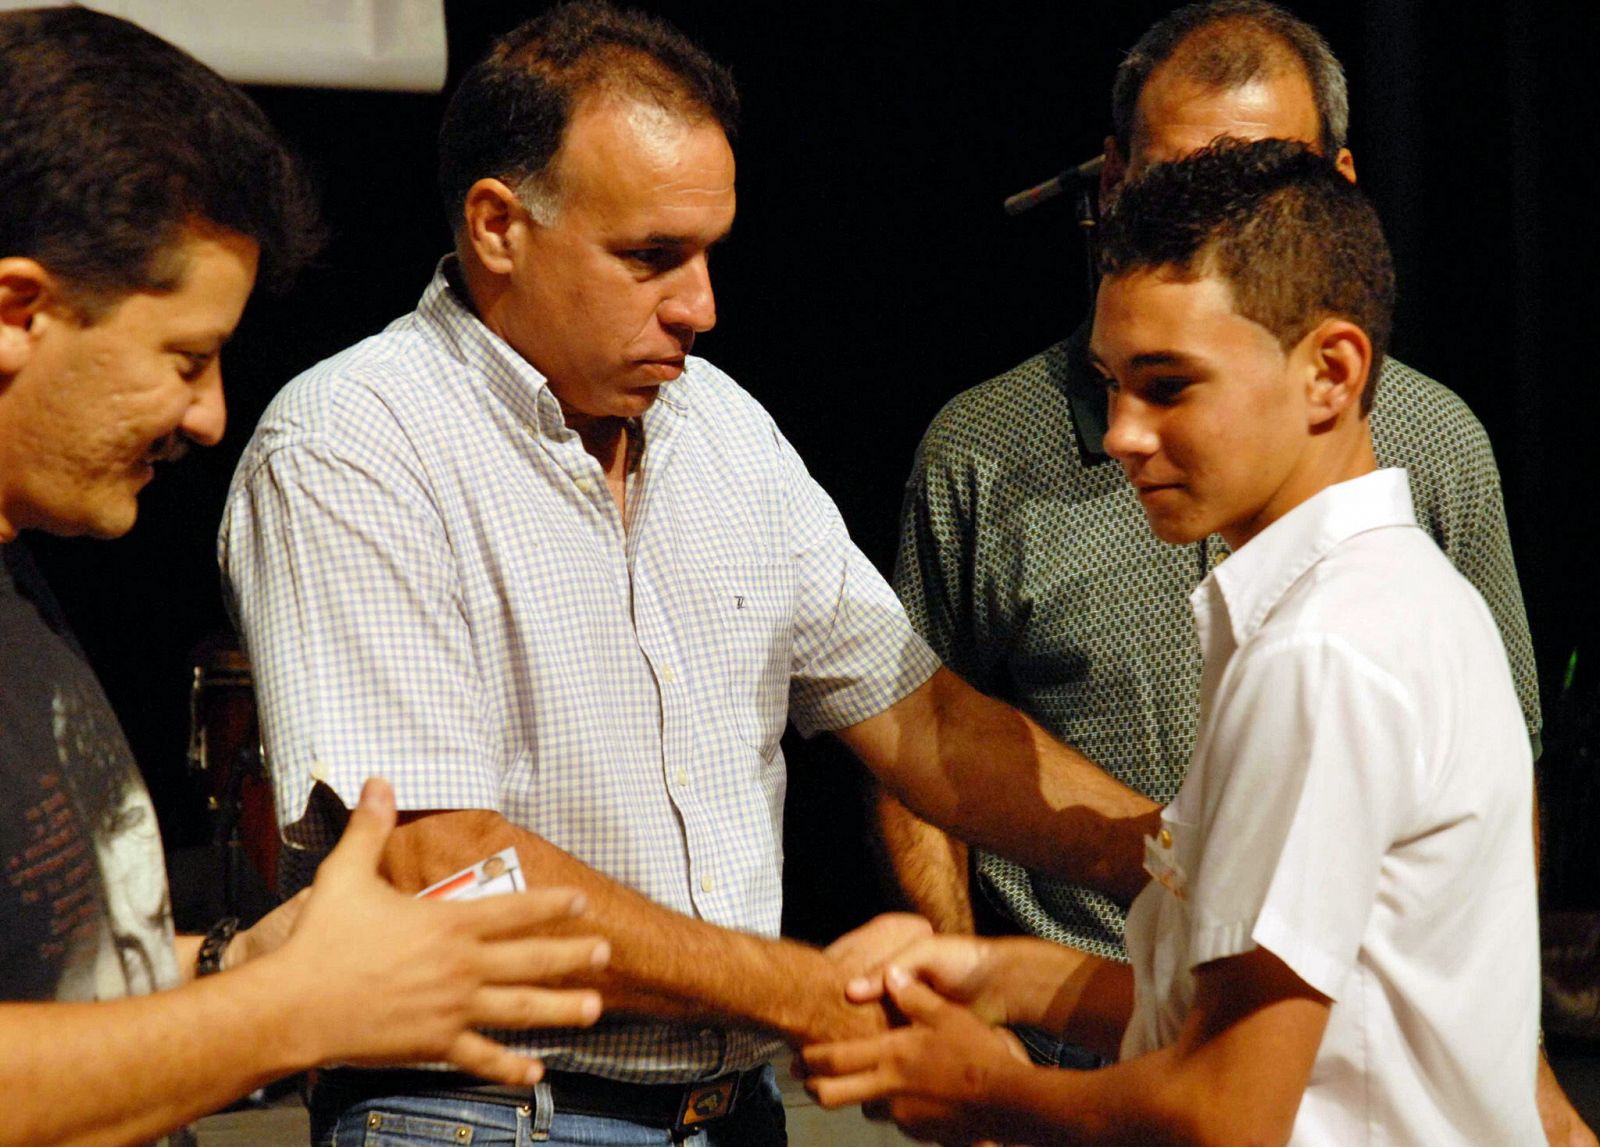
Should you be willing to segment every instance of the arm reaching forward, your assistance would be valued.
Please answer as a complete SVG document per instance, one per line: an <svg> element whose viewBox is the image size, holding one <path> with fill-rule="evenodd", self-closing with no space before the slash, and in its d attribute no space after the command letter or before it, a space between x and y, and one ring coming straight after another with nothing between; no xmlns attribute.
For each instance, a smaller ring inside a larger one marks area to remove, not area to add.
<svg viewBox="0 0 1600 1147"><path fill-rule="evenodd" d="M875 813L882 846L898 887L909 909L929 920L940 933L970 934L975 931L969 868L969 851L966 844L922 820L893 797L879 788L875 793Z"/></svg>
<svg viewBox="0 0 1600 1147"><path fill-rule="evenodd" d="M825 1108L888 1099L890 1115L916 1137L965 1142L987 1137L1005 1142L1198 1145L1287 1142L1326 1024L1330 1005L1267 950L1259 949L1198 968L1196 1003L1174 1045L1099 1071L1077 1073L1022 1063L1005 1040L975 1012L947 1000L902 968L892 968L886 977L889 995L912 1023L875 1038L806 1049L804 1062L813 1075L807 1086Z"/></svg>
<svg viewBox="0 0 1600 1147"><path fill-rule="evenodd" d="M154 995L99 1003L21 1003L0 1005L0 1029L10 1050L0 1065L0 1091L9 1097L6 1118L0 1122L0 1143L132 1144L148 1141L282 1075L330 1061L368 1063L442 1059L498 1082L524 1084L536 1080L543 1069L471 1030L473 1026L587 1025L599 1017L600 1001L595 992L529 986L593 968L607 959L606 944L589 934L545 939L534 934L556 920L574 922L573 933L593 931L574 918L584 902L572 889L549 889L458 904L414 901L377 876L378 862L396 819L392 795L386 782L369 781L338 847L323 864L284 945L236 969Z"/></svg>
<svg viewBox="0 0 1600 1147"><path fill-rule="evenodd" d="M1127 902L1144 886L1143 838L1157 830L1158 808L1155 803L1119 782L1016 710L981 694L948 670L940 669L926 683L884 711L837 734L913 812L954 835L1021 862L1028 867L1093 887Z"/></svg>
<svg viewBox="0 0 1600 1147"><path fill-rule="evenodd" d="M702 1020L770 1030L795 1043L841 1038L883 1030L886 1022L881 1004L850 1004L843 993L852 968L814 948L719 927L666 908L622 885L535 834L517 828L496 813L482 809L408 813L385 855L385 870L398 888L418 889L482 856L515 845L530 881L576 887L590 905L582 921L555 922L550 932L595 931L609 940L611 956L605 969L589 980L604 992L608 1012L636 1012L664 1018Z"/></svg>

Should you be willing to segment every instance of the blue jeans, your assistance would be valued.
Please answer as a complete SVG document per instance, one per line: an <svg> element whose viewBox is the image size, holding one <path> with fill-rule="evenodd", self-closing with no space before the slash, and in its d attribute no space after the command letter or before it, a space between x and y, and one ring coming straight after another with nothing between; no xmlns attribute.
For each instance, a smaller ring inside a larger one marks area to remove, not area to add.
<svg viewBox="0 0 1600 1147"><path fill-rule="evenodd" d="M316 1088L311 1098L311 1138L315 1147L518 1147L664 1147L675 1143L690 1147L786 1147L784 1109L771 1066L765 1067L758 1087L740 1099L732 1113L676 1138L670 1130L614 1118L554 1111L547 1086L535 1086L530 1103L519 1104L502 1100L399 1096L364 1099L345 1106L334 1088Z"/></svg>
<svg viewBox="0 0 1600 1147"><path fill-rule="evenodd" d="M1034 1063L1043 1066L1077 1070L1094 1070L1107 1066L1112 1062L1095 1052L1075 1044L1065 1043L1058 1037L1041 1029L1024 1025L1013 1025L1009 1030L1019 1038Z"/></svg>

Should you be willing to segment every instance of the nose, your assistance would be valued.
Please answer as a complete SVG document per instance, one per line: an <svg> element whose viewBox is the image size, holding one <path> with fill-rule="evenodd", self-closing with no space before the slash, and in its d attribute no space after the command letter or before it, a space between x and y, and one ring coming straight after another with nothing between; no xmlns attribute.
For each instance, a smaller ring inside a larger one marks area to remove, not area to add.
<svg viewBox="0 0 1600 1147"><path fill-rule="evenodd" d="M1104 442L1104 449L1108 455L1124 464L1148 457L1157 451L1158 441L1151 405L1121 389L1110 389L1108 393L1108 422Z"/></svg>
<svg viewBox="0 0 1600 1147"><path fill-rule="evenodd" d="M185 413L179 428L189 439L202 446L214 446L221 440L226 426L226 412L220 363L213 361L195 388L192 401Z"/></svg>
<svg viewBox="0 0 1600 1147"><path fill-rule="evenodd" d="M708 331L714 327L716 320L716 309L706 252L700 252L684 262L676 271L670 291L663 299L658 311L660 322L667 328L685 328L696 333Z"/></svg>

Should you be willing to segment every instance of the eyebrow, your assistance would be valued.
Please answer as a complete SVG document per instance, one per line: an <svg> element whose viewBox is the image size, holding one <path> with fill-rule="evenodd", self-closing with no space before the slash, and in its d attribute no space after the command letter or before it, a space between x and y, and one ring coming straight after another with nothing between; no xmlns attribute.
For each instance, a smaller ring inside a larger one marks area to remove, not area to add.
<svg viewBox="0 0 1600 1147"><path fill-rule="evenodd" d="M1130 361L1130 366L1136 369L1175 366L1193 366L1198 361L1192 356L1176 351L1157 351L1135 355Z"/></svg>
<svg viewBox="0 0 1600 1147"><path fill-rule="evenodd" d="M1157 351L1137 354L1130 360L1129 365L1134 368L1145 368L1178 365L1191 365L1199 361L1192 356L1179 351ZM1102 357L1091 347L1087 352L1090 365L1106 370L1110 369Z"/></svg>
<svg viewBox="0 0 1600 1147"><path fill-rule="evenodd" d="M721 244L732 234L734 225L730 224L728 228L710 240L705 242L700 236L691 234L651 233L643 239L639 246L694 246L703 245L708 248Z"/></svg>
<svg viewBox="0 0 1600 1147"><path fill-rule="evenodd" d="M232 338L236 329L223 332L204 332L193 336L181 335L166 342L163 347L164 351L189 354L202 353L212 354L220 352ZM204 351L193 350L197 346L205 347Z"/></svg>

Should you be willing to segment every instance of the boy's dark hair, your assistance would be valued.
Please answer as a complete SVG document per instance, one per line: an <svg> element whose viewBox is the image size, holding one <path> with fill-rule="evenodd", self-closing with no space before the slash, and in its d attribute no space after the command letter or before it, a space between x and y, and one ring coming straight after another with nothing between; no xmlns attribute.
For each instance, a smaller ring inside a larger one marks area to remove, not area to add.
<svg viewBox="0 0 1600 1147"><path fill-rule="evenodd" d="M132 291L174 289L186 270L176 256L185 228L198 222L239 233L260 244L260 280L269 287L282 288L316 249L321 235L314 198L302 172L260 109L242 92L180 49L125 21L86 9L64 8L0 13L0 256L32 257L63 281L71 303L91 319Z"/></svg>
<svg viewBox="0 0 1600 1147"><path fill-rule="evenodd" d="M452 230L459 229L465 197L473 183L482 178L504 179L531 210L553 211L559 201L558 174L552 165L579 99L593 94L614 94L650 102L688 118L710 118L731 141L736 131L740 103L731 73L663 19L596 0L578 0L553 8L502 36L463 78L446 110L439 136L439 185Z"/></svg>
<svg viewBox="0 0 1600 1147"><path fill-rule="evenodd" d="M1130 50L1115 73L1112 96L1113 132L1124 157L1129 156L1139 97L1154 72L1171 60L1184 76L1212 89L1231 90L1264 76L1277 75L1284 66L1301 68L1309 84L1319 119L1321 150L1331 157L1346 145L1349 115L1347 86L1342 66L1321 34L1311 25L1267 0L1211 0L1179 8L1155 23Z"/></svg>
<svg viewBox="0 0 1600 1147"><path fill-rule="evenodd" d="M1376 213L1364 195L1325 157L1298 141L1223 139L1177 162L1155 165L1125 185L1100 229L1099 271L1108 277L1153 270L1172 272L1187 281L1213 275L1231 286L1236 312L1270 330L1287 350L1326 317L1345 318L1364 329L1372 343L1373 360L1360 408L1368 413L1390 334L1395 285L1392 258Z"/></svg>

